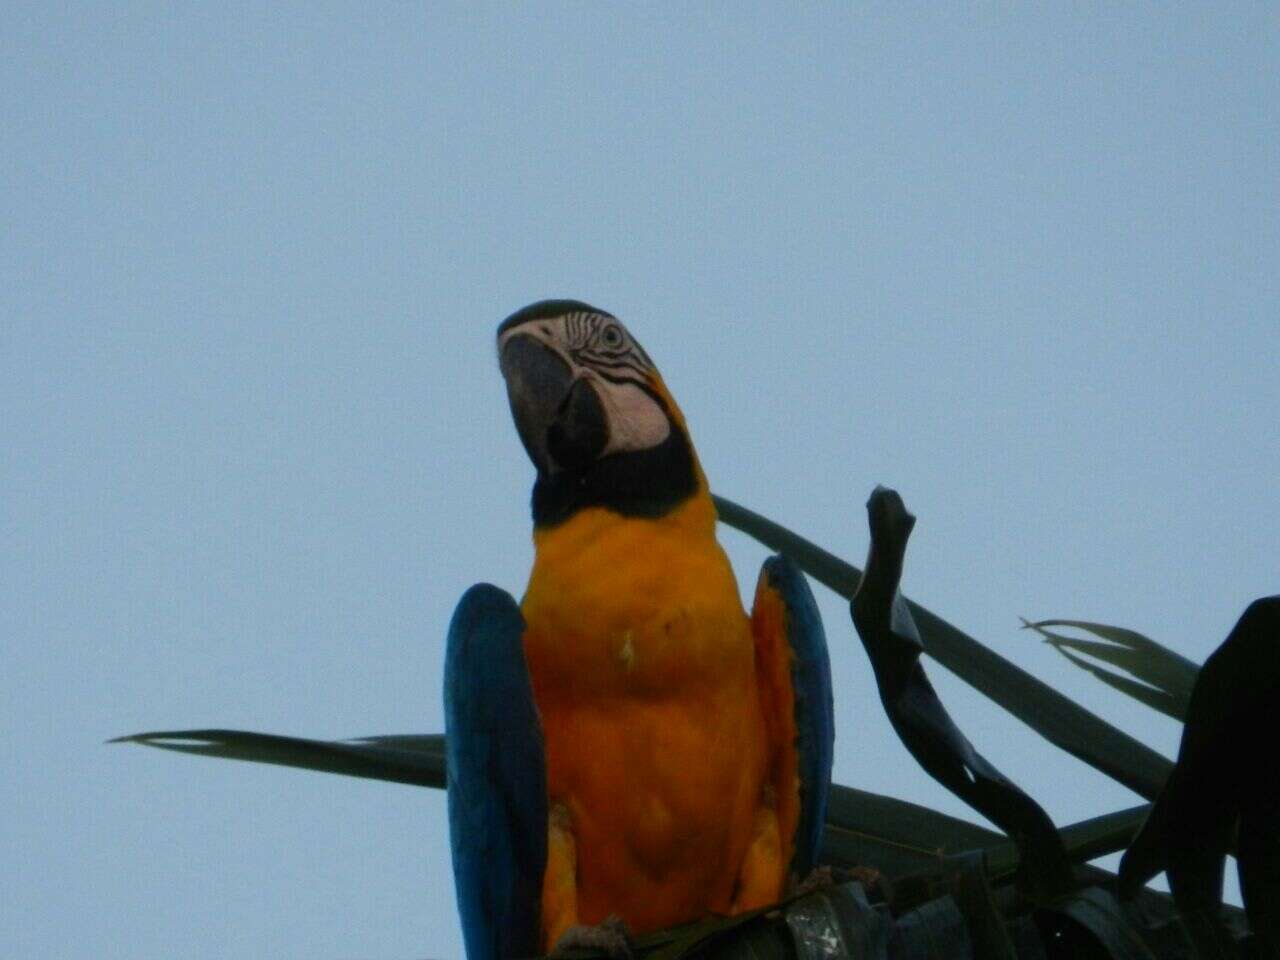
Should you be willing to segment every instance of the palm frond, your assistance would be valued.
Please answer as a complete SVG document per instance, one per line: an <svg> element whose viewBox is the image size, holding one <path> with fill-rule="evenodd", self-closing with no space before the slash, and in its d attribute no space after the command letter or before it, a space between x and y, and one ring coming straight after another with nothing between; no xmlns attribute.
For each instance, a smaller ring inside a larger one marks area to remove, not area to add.
<svg viewBox="0 0 1280 960"><path fill-rule="evenodd" d="M358 738L350 740L326 741L227 729L195 729L144 733L115 738L108 743L133 743L170 751L217 758L249 761L434 788L445 788L444 739L442 735L408 735Z"/></svg>
<svg viewBox="0 0 1280 960"><path fill-rule="evenodd" d="M1137 632L1128 629L1087 621L1054 619L1031 622L1023 619L1024 628L1033 630L1071 662L1108 685L1179 721L1184 720L1199 668L1191 661ZM1051 627L1069 627L1093 634L1098 640L1083 639L1048 629ZM1130 675L1126 677L1090 661L1099 661L1118 668Z"/></svg>
<svg viewBox="0 0 1280 960"><path fill-rule="evenodd" d="M1170 760L1106 722L928 610L907 599L927 654L932 658L1060 748L1148 799L1155 798L1173 766ZM721 521L788 556L807 573L846 599L852 599L863 574L858 568L786 528L719 495L715 500Z"/></svg>

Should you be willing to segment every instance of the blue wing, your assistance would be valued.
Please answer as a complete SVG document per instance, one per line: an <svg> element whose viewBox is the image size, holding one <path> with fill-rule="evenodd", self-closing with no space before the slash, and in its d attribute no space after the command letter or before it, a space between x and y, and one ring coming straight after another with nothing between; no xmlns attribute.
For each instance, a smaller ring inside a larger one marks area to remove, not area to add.
<svg viewBox="0 0 1280 960"><path fill-rule="evenodd" d="M455 611L448 634L444 681L448 813L456 893L468 960L500 960L541 954L540 931L541 889L547 854L547 798L543 737L522 647L524 621L512 596L486 583L467 590Z"/></svg>
<svg viewBox="0 0 1280 960"><path fill-rule="evenodd" d="M786 638L791 650L791 676L795 707L795 720L798 739L801 809L795 840L792 873L802 879L817 865L830 790L834 740L834 717L831 672L824 631L816 602L804 576L791 560L780 554L765 561L761 580L780 597L786 612Z"/></svg>

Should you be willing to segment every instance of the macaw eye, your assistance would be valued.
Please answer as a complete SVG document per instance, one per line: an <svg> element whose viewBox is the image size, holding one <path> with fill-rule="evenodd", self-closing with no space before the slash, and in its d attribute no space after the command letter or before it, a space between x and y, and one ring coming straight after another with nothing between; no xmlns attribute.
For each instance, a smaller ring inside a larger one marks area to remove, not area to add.
<svg viewBox="0 0 1280 960"><path fill-rule="evenodd" d="M623 339L620 329L615 325L606 326L601 334L603 343L606 347L615 348L622 345Z"/></svg>

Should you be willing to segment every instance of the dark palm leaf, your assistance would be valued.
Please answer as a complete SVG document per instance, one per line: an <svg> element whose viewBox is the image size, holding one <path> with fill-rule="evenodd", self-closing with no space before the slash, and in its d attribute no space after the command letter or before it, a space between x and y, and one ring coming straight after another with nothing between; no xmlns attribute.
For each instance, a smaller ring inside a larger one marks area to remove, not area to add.
<svg viewBox="0 0 1280 960"><path fill-rule="evenodd" d="M1015 879L1020 893L1037 902L1053 901L1076 889L1076 875L1059 833L1045 809L980 754L951 717L930 682L919 659L924 647L917 627L899 591L908 540L916 521L897 492L877 486L866 503L871 537L866 571L850 605L853 622L873 667L882 704L897 735L924 770L953 793L1002 829L1019 846L1020 860Z"/></svg>
<svg viewBox="0 0 1280 960"><path fill-rule="evenodd" d="M444 735L404 735L325 741L225 729L199 729L195 730L151 732L115 738L109 743L135 743L171 751L209 757L249 761L442 789L445 785Z"/></svg>
<svg viewBox="0 0 1280 960"><path fill-rule="evenodd" d="M923 607L906 600L925 648L924 652L1060 748L1150 800L1156 796L1173 766L1169 760L1112 726ZM807 573L847 599L852 598L863 575L859 569L778 524L722 497L715 498L720 520L788 556Z"/></svg>
<svg viewBox="0 0 1280 960"><path fill-rule="evenodd" d="M1135 631L1087 621L1065 620L1046 620L1031 622L1023 619L1024 627L1035 631L1072 663L1114 688L1179 721L1183 720L1199 668L1189 660ZM1055 626L1079 629L1102 639L1098 640L1081 639L1048 629ZM1120 668L1131 676L1126 677L1090 661L1086 657Z"/></svg>
<svg viewBox="0 0 1280 960"><path fill-rule="evenodd" d="M1205 662L1191 697L1175 769L1120 866L1121 893L1132 894L1156 872L1166 869L1176 903L1191 923L1206 956L1228 937L1219 915L1223 871L1234 833L1238 831L1237 860L1243 896L1254 933L1266 956L1280 956L1280 782L1276 775L1275 702L1280 690L1280 661L1276 656L1280 633L1280 595L1257 600L1249 606L1219 648Z"/></svg>

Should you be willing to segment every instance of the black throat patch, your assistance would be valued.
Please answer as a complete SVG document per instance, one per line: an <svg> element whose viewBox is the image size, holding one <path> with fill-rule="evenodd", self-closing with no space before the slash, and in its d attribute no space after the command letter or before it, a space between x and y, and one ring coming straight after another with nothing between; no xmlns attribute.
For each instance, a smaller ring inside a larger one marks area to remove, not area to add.
<svg viewBox="0 0 1280 960"><path fill-rule="evenodd" d="M670 435L661 443L646 450L615 453L594 461L581 469L559 471L554 474L539 473L532 492L532 511L535 528L554 527L566 521L582 508L602 507L629 517L656 518L666 515L697 491L697 479L694 458L690 442L684 431L672 422Z"/></svg>

